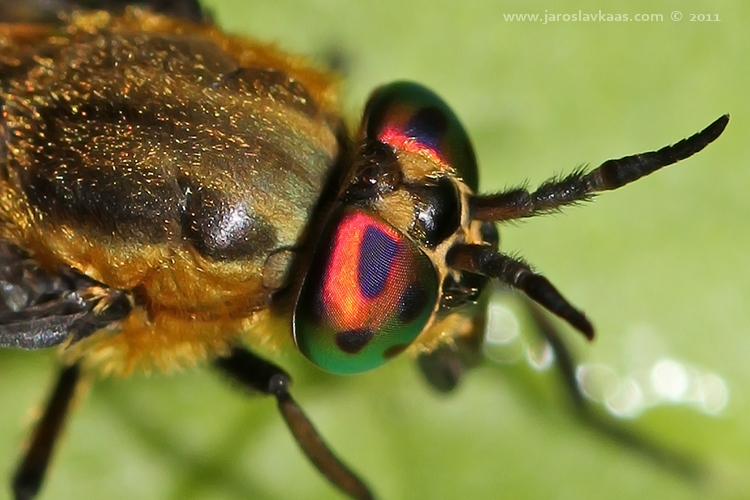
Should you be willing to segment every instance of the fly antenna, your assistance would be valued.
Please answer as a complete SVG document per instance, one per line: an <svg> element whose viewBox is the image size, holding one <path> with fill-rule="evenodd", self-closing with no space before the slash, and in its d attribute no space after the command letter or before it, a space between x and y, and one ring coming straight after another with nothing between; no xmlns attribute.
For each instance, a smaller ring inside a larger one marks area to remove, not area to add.
<svg viewBox="0 0 750 500"><path fill-rule="evenodd" d="M459 244L452 247L447 253L446 260L449 267L487 276L521 291L538 304L567 322L590 340L594 335L594 329L585 314L570 304L547 278L534 272L529 265L522 261L498 252L488 245L468 244Z"/></svg>
<svg viewBox="0 0 750 500"><path fill-rule="evenodd" d="M470 213L473 219L499 222L559 211L564 207L591 200L596 193L616 189L652 173L662 168L688 158L702 150L721 135L729 122L729 115L723 115L701 131L672 145L657 150L609 160L590 172L579 169L563 178L554 178L545 182L535 191L531 192L524 188L517 188L491 195L472 195L469 200Z"/></svg>

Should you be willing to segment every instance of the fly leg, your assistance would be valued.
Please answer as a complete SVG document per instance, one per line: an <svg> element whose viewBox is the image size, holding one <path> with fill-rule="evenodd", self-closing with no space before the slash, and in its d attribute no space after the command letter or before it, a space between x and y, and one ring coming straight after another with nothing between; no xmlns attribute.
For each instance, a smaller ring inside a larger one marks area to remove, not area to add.
<svg viewBox="0 0 750 500"><path fill-rule="evenodd" d="M555 356L555 366L574 414L582 421L585 427L603 435L615 442L662 467L690 480L700 480L703 473L701 464L688 456L665 446L625 426L623 422L619 422L598 410L583 394L577 379L576 372L578 364L574 355L564 342L561 335L544 310L528 299L525 303L535 330L551 347Z"/></svg>
<svg viewBox="0 0 750 500"><path fill-rule="evenodd" d="M275 397L280 412L296 441L307 457L323 475L343 492L352 498L364 500L375 498L367 486L340 460L326 444L305 414L289 393L290 377L279 367L242 348L234 348L228 356L218 358L215 362L217 367L245 388Z"/></svg>
<svg viewBox="0 0 750 500"><path fill-rule="evenodd" d="M61 369L54 388L41 418L37 423L30 443L12 479L12 487L15 500L31 500L37 495L44 480L46 472L53 450L63 428L68 411L80 378L80 367L76 364Z"/></svg>

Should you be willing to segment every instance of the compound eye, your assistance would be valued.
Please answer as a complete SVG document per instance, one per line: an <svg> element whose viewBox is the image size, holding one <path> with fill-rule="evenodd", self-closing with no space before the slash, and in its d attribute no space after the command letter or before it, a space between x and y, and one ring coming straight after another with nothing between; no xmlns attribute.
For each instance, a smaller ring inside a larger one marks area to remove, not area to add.
<svg viewBox="0 0 750 500"><path fill-rule="evenodd" d="M293 324L295 342L300 351L317 366L334 373L345 374L361 372L377 367L404 350L425 328L435 308L438 297L438 276L430 260L411 240L373 214L351 207L342 209L332 218L318 243L295 305Z"/></svg>
<svg viewBox="0 0 750 500"><path fill-rule="evenodd" d="M432 91L418 84L410 82L394 82L377 89L370 98L365 111L364 124L366 137L389 145L397 150L420 154L436 162L452 168L475 193L478 187L478 173L475 155L469 138L462 124L447 104Z"/></svg>

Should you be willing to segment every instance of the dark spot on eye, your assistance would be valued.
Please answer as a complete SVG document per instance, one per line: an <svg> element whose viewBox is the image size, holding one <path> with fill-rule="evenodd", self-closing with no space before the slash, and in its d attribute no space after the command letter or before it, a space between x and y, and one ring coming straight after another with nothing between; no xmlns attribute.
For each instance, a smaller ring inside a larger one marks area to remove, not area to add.
<svg viewBox="0 0 750 500"><path fill-rule="evenodd" d="M362 294L369 299L373 299L382 293L391 270L400 245L390 237L377 228L371 226L366 229L359 249L358 282Z"/></svg>
<svg viewBox="0 0 750 500"><path fill-rule="evenodd" d="M343 351L349 354L356 354L366 347L374 336L374 332L369 329L357 329L337 333L335 337L336 345Z"/></svg>
<svg viewBox="0 0 750 500"><path fill-rule="evenodd" d="M424 311L427 304L428 294L420 282L415 282L406 287L402 295L398 305L398 318L401 323L406 324L410 323L418 318Z"/></svg>
<svg viewBox="0 0 750 500"><path fill-rule="evenodd" d="M426 107L418 111L410 120L406 128L407 133L411 136L416 138L422 143L434 149L438 148L448 128L449 123L445 113L440 109L436 107Z"/></svg>
<svg viewBox="0 0 750 500"><path fill-rule="evenodd" d="M392 358L398 355L404 351L410 344L406 343L404 344L400 344L392 346L386 349L383 354L383 358L387 360Z"/></svg>

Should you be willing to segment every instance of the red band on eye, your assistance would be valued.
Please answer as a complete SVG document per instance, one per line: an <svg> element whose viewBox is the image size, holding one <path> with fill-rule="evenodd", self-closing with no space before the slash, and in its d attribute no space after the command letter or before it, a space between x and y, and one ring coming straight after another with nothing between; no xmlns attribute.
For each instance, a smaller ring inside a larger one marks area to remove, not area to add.
<svg viewBox="0 0 750 500"><path fill-rule="evenodd" d="M378 140L393 147L397 150L405 151L422 155L435 162L441 164L446 164L446 160L438 150L424 143L419 138L407 133L404 127L410 116L406 114L403 118L403 123L390 123L381 130L378 136Z"/></svg>
<svg viewBox="0 0 750 500"><path fill-rule="evenodd" d="M388 225L360 212L346 214L339 224L331 246L331 253L325 273L322 290L323 306L333 322L332 326L341 331L375 326L391 315L397 306L400 294L405 284L401 278L409 261L399 233Z"/></svg>

